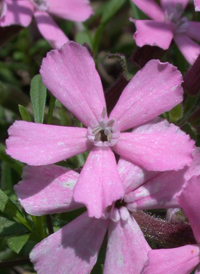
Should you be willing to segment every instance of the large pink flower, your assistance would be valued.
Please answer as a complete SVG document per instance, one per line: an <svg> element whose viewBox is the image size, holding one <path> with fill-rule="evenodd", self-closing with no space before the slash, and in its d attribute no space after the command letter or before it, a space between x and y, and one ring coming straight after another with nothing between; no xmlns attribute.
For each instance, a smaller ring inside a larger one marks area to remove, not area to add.
<svg viewBox="0 0 200 274"><path fill-rule="evenodd" d="M193 176L186 184L181 194L179 195L178 200L185 213L188 218L196 240L197 244L191 245L187 245L180 247L172 249L167 249L151 250L149 253L149 260L144 272L144 274L150 274L152 273L159 274L163 273L168 274L175 274L179 273L184 274L188 274L192 272L196 268L195 274L200 273L200 212L199 208L200 194L200 176Z"/></svg>
<svg viewBox="0 0 200 274"><path fill-rule="evenodd" d="M161 7L153 0L132 0L143 12L149 16L153 20L134 20L137 30L134 35L134 38L138 46L150 45L153 46L158 46L164 49L168 49L173 39L184 56L189 63L193 64L200 52L200 46L191 39L200 41L200 23L198 22L189 21L186 17L181 17L184 10L189 0L160 0Z"/></svg>
<svg viewBox="0 0 200 274"><path fill-rule="evenodd" d="M75 21L85 21L92 13L92 9L89 3L89 0L57 0L59 1L51 0L4 0L0 4L0 26L2 27L11 25L15 24L24 26L25 27L29 25L32 19L33 14L37 24L37 25L41 33L44 37L50 44L54 48L59 48L69 40L66 36L54 21L49 14L55 15L62 18Z"/></svg>
<svg viewBox="0 0 200 274"><path fill-rule="evenodd" d="M127 161L120 159L118 165L119 174L125 189L125 195L119 200L114 202L110 207L106 208L104 215L101 219L89 218L86 212L64 227L35 246L30 255L32 261L38 274L55 273L88 274L96 262L99 250L108 228L108 240L106 256L104 268L104 274L111 274L109 273L121 274L140 273L147 261L147 254L150 250L150 248L145 240L141 231L131 213L137 210L176 207L179 205L177 197L182 189L183 184L187 181L194 175L200 175L200 153L197 149L194 154L194 159L190 167L187 167L179 171L171 171L163 173L148 171L138 167ZM15 191L22 206L29 214L38 216L46 214L52 214L76 209L82 206L73 200L73 190L78 179L79 175L75 172L59 166L52 165L43 167L34 167L28 166L24 168L22 179L15 187Z"/></svg>
<svg viewBox="0 0 200 274"><path fill-rule="evenodd" d="M91 151L82 170L74 192L74 200L83 203L87 206L90 217L101 217L105 208L124 195L124 188L119 176L113 151L130 161L148 170L160 171L181 169L192 161L191 154L194 144L184 132L174 125L169 123L165 120L161 122L156 120L146 123L162 113L169 110L182 101L181 74L174 66L154 60L150 61L142 70L137 73L126 87L109 117L106 112L106 105L101 82L93 60L86 48L73 42L69 42L59 50L52 50L43 61L40 72L44 83L57 99L81 121L86 127L79 128L75 127L68 127L40 124L22 121L17 121L10 127L9 132L10 137L7 141L7 153L14 158L31 165L44 165L54 163L66 159L90 149ZM134 127L132 132L122 132Z"/></svg>

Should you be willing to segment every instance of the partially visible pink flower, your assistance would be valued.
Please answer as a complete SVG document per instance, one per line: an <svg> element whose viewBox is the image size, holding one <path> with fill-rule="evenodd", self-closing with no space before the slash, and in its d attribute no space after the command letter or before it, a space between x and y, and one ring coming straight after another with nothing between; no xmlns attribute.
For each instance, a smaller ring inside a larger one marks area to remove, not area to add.
<svg viewBox="0 0 200 274"><path fill-rule="evenodd" d="M200 0L194 0L195 10L196 11L200 11Z"/></svg>
<svg viewBox="0 0 200 274"><path fill-rule="evenodd" d="M182 192L178 198L180 205L184 211L189 220L192 229L197 243L196 245L187 245L180 247L171 249L167 249L151 250L149 253L149 258L148 263L143 273L144 274L150 274L152 273L159 274L163 273L168 274L175 274L179 273L184 274L189 274L197 267L195 274L198 274L200 271L200 212L199 208L200 194L200 176L193 176L186 184Z"/></svg>
<svg viewBox="0 0 200 274"><path fill-rule="evenodd" d="M189 0L172 0L174 1L162 0L160 1L161 7L153 0L132 0L145 14L149 16L153 20L133 20L136 26L137 31L135 32L134 37L137 45L141 47L145 45L158 46L164 49L168 49L173 39L184 56L189 63L192 65L200 53L200 46L195 42L192 39L200 41L200 23L198 22L189 21L186 17L182 17L182 14Z"/></svg>
<svg viewBox="0 0 200 274"><path fill-rule="evenodd" d="M74 199L78 202L83 203L88 207L89 216L100 218L105 208L124 196L124 188L118 173L114 152L126 159L146 169L155 171L178 170L189 164L192 159L191 154L194 148L194 141L190 140L188 136L176 126L165 121L150 121L162 113L169 110L182 101L181 74L174 66L153 59L141 70L137 73L126 87L111 114L107 117L106 105L102 85L93 60L86 48L73 42L69 42L59 50L52 50L43 61L40 72L44 83L56 98L86 126L81 128L47 125L21 121L16 121L8 131L10 136L7 142L7 153L14 158L31 165L45 165L61 161L83 152L92 149L82 170L74 192ZM135 127L132 132L122 132Z"/></svg>
<svg viewBox="0 0 200 274"><path fill-rule="evenodd" d="M68 273L73 274L89 274L97 260L99 250L108 229L108 239L104 270L104 274L112 273L119 274L141 273L144 266L147 261L147 254L150 249L139 227L131 213L143 209L151 209L171 207L178 207L178 202L177 197L181 190L183 185L191 176L200 174L200 151L196 150L194 154L194 159L191 166L179 171L171 171L163 173L148 171L138 167L127 161L120 159L118 165L119 174L125 189L125 196L119 200L114 202L111 206L107 207L101 219L89 218L86 212L70 223L35 246L30 255L31 259L38 274ZM40 215L57 213L82 207L73 200L73 190L78 179L79 175L75 172L59 166L51 165L50 166L38 167L25 166L22 176L22 180L14 187L20 203L27 213L33 215L40 216Z"/></svg>
<svg viewBox="0 0 200 274"><path fill-rule="evenodd" d="M25 27L29 25L32 19L32 16L34 16L38 27L41 33L44 37L50 44L54 48L59 48L68 41L68 39L62 30L58 26L51 17L49 13L68 20L79 21L84 21L89 18L92 13L92 9L89 3L89 0L30 0L3 0L0 4L0 26L3 27L15 24L24 26Z"/></svg>

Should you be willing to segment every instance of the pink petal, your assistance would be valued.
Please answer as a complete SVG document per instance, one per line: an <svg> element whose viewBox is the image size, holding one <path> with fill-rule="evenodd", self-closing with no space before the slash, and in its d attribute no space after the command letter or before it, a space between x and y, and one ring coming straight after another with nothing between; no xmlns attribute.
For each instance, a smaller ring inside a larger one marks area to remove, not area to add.
<svg viewBox="0 0 200 274"><path fill-rule="evenodd" d="M137 166L128 161L127 161L122 158L120 158L118 162L118 171L121 179L124 185L125 191L125 193L128 193L139 187L141 185L148 180L154 177L158 174L158 172L150 171L148 171Z"/></svg>
<svg viewBox="0 0 200 274"><path fill-rule="evenodd" d="M32 19L33 11L33 5L29 2L31 1L23 0L14 0L16 1L10 0L6 0L7 7L7 11L4 17L3 15L0 21L0 26L3 27L13 25L21 25L25 27L29 25Z"/></svg>
<svg viewBox="0 0 200 274"><path fill-rule="evenodd" d="M93 13L89 0L61 0L57 1L53 0L48 0L48 5L49 3L48 10L49 12L62 18L74 21L84 21L89 18L92 13Z"/></svg>
<svg viewBox="0 0 200 274"><path fill-rule="evenodd" d="M177 34L174 36L174 40L178 47L181 52L185 58L188 62L188 63L192 65L193 64L200 53L200 46L192 40L187 36L183 34Z"/></svg>
<svg viewBox="0 0 200 274"><path fill-rule="evenodd" d="M200 0L194 0L195 7L195 11L200 11Z"/></svg>
<svg viewBox="0 0 200 274"><path fill-rule="evenodd" d="M90 54L86 48L72 41L66 44L59 50L53 50L48 53L46 58L43 59L42 65L40 71L43 81L46 86L59 101L70 111L85 125L90 126L93 121L97 124L98 119L106 105L101 82L100 78L96 70L94 61Z"/></svg>
<svg viewBox="0 0 200 274"><path fill-rule="evenodd" d="M49 15L47 12L41 11L35 11L34 14L35 19L37 23L38 28L40 32L43 36L49 43L53 48L59 48L65 43L69 41L69 40L64 33L58 26L55 22Z"/></svg>
<svg viewBox="0 0 200 274"><path fill-rule="evenodd" d="M144 68L137 72L137 73L125 88L110 116L114 118L119 122L120 128L121 130L125 130L145 123L156 117L166 111L168 111L181 102L183 98L183 90L181 86L182 78L181 73L177 69L177 68L168 63L162 63L157 60L151 60L146 64Z"/></svg>
<svg viewBox="0 0 200 274"><path fill-rule="evenodd" d="M87 213L85 213L80 216L71 222L55 233L45 239L34 247L30 254L30 258L34 265L34 267L38 274L48 274L52 273L61 274L67 273L72 274L89 274L97 260L98 253L108 226L107 221L103 219L99 220L92 218L88 218Z"/></svg>
<svg viewBox="0 0 200 274"><path fill-rule="evenodd" d="M157 46L165 50L169 48L170 45L173 38L173 31L170 25L169 25L164 22L155 21L151 20L134 20L134 21L136 28L136 32L135 32L133 37L135 40L137 45L141 47L145 45L156 46Z"/></svg>
<svg viewBox="0 0 200 274"><path fill-rule="evenodd" d="M118 222L114 222L110 221L108 237L108 241L104 269L104 274L136 274L140 274L144 266L148 259L147 255L150 248L143 235L137 223L132 216L129 215L128 221L124 222L121 220Z"/></svg>
<svg viewBox="0 0 200 274"><path fill-rule="evenodd" d="M174 171L162 173L158 175L144 184L134 191L134 197L133 201L138 210L155 209L174 207L180 207L177 199L177 195L179 194L182 189L185 182L184 176L186 168L179 171Z"/></svg>
<svg viewBox="0 0 200 274"><path fill-rule="evenodd" d="M73 156L84 152L91 148L91 145L87 139L86 135L88 130L84 128L69 127L50 125L40 124L22 121L16 121L8 130L9 137L6 142L7 148L6 153L12 157L22 162L24 162L30 165L44 165L54 163L59 161L64 160Z"/></svg>
<svg viewBox="0 0 200 274"><path fill-rule="evenodd" d="M23 171L22 180L16 185L14 187L16 193L19 201L22 206L29 214L38 216L46 214L52 214L72 210L84 206L73 201L73 190L79 176L79 174L73 171L60 166L52 165L48 166L36 167L26 166Z"/></svg>
<svg viewBox="0 0 200 274"><path fill-rule="evenodd" d="M5 0L2 0L0 3L0 19L1 19L6 15L7 11L7 2L6 4ZM1 26L1 22L0 20L0 24Z"/></svg>
<svg viewBox="0 0 200 274"><path fill-rule="evenodd" d="M162 274L160 273L167 274L189 274L198 264L200 260L199 259L199 246L195 245L187 245L180 247L171 249L167 249L151 250L149 253L149 259L148 264L143 273L144 274Z"/></svg>
<svg viewBox="0 0 200 274"><path fill-rule="evenodd" d="M193 176L186 184L183 190L178 198L178 200L191 225L193 232L194 235L197 242L200 243L200 213L199 209L200 193L200 176L196 177L197 176Z"/></svg>
<svg viewBox="0 0 200 274"><path fill-rule="evenodd" d="M140 9L147 15L152 19L159 21L163 21L164 19L164 14L160 6L153 0L132 0L135 5Z"/></svg>
<svg viewBox="0 0 200 274"><path fill-rule="evenodd" d="M81 172L80 176L74 190L74 197L75 201L85 204L88 210L88 216L93 217L100 218L102 215L106 207L111 205L115 201L123 197L124 195L124 188L118 173L115 157L113 151L108 147L94 147L88 156L88 157Z"/></svg>
<svg viewBox="0 0 200 274"><path fill-rule="evenodd" d="M185 174L185 178L186 180L190 180L192 177L193 176L199 176L200 174L200 148L197 147L193 153L193 160L188 169L186 173Z"/></svg>
<svg viewBox="0 0 200 274"><path fill-rule="evenodd" d="M167 120L162 120L157 122L153 121L150 123L139 127L132 131L132 133L121 133L119 142L113 147L114 151L125 159L148 170L157 171L176 170L180 169L189 164L192 160L192 153L194 149L194 141L190 139L188 135L187 135L176 126L167 122Z"/></svg>
<svg viewBox="0 0 200 274"><path fill-rule="evenodd" d="M192 39L194 39L198 41L200 41L200 31L199 33L200 26L200 22L196 22L191 21L187 22L190 24L189 25L187 28L186 34Z"/></svg>
<svg viewBox="0 0 200 274"><path fill-rule="evenodd" d="M167 10L170 14L172 11L172 9L177 5L175 4L180 4L182 5L182 9L183 11L186 7L189 1L190 0L169 0L171 1L167 0L160 0L161 5L164 11Z"/></svg>

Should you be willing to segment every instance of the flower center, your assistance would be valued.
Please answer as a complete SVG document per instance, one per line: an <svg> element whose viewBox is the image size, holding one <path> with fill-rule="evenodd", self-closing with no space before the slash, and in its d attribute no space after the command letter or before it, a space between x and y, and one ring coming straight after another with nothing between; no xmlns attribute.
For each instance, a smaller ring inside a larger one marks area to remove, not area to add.
<svg viewBox="0 0 200 274"><path fill-rule="evenodd" d="M43 11L47 11L48 9L48 0L30 0L36 9Z"/></svg>
<svg viewBox="0 0 200 274"><path fill-rule="evenodd" d="M123 199L119 200L118 200L106 209L103 215L103 218L108 219L108 218L115 222L118 222L120 219L124 221L127 221L128 217L129 219L130 214L129 210L126 207L127 204L126 203Z"/></svg>
<svg viewBox="0 0 200 274"><path fill-rule="evenodd" d="M104 107L101 115L101 119L98 125L93 127L94 128L90 127L88 129L88 139L93 142L95 146L114 146L118 141L120 132L119 131L114 119L112 119L108 120L106 117L106 111Z"/></svg>
<svg viewBox="0 0 200 274"><path fill-rule="evenodd" d="M172 24L172 28L173 28L175 33L185 33L189 25L189 22L187 18L185 17L181 17L183 13L182 4L178 3L179 4L176 4L174 8L168 14L166 11L166 22L170 24L171 22Z"/></svg>

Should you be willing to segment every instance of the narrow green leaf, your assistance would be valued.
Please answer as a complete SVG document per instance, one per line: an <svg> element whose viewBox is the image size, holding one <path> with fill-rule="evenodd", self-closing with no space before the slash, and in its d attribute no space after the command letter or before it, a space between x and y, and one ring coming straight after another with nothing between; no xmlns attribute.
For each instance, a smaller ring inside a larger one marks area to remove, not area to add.
<svg viewBox="0 0 200 274"><path fill-rule="evenodd" d="M100 24L106 24L115 14L123 5L126 1L127 0L110 0L107 4L104 10Z"/></svg>
<svg viewBox="0 0 200 274"><path fill-rule="evenodd" d="M19 107L19 111L21 116L24 121L29 121L30 123L31 119L30 116L28 112L25 107L19 104L18 107Z"/></svg>
<svg viewBox="0 0 200 274"><path fill-rule="evenodd" d="M15 160L8 155L7 155L5 151L6 147L2 144L0 144L0 159L6 162L14 169L18 172L21 177L23 167L25 166L20 162L16 160Z"/></svg>
<svg viewBox="0 0 200 274"><path fill-rule="evenodd" d="M8 198L6 194L0 189L0 210L3 212L5 209L7 202L8 202Z"/></svg>
<svg viewBox="0 0 200 274"><path fill-rule="evenodd" d="M7 243L10 248L15 252L18 254L21 250L28 240L30 236L30 234L25 234L23 235L11 237L7 240Z"/></svg>
<svg viewBox="0 0 200 274"><path fill-rule="evenodd" d="M127 0L110 0L109 2L104 4L105 7L104 7L102 16L100 24L96 31L93 43L93 48L94 54L97 54L100 40L102 37L102 33L106 25L109 21L115 14L116 12L120 10L120 9L126 1Z"/></svg>
<svg viewBox="0 0 200 274"><path fill-rule="evenodd" d="M46 88L43 83L40 75L39 74L35 76L34 76L31 82L31 86L30 91L31 101L33 109L34 117L34 121L37 123L43 123L44 117L44 113L46 101L47 92Z"/></svg>
<svg viewBox="0 0 200 274"><path fill-rule="evenodd" d="M10 197L11 195L15 196L15 195L13 187L13 181L12 177L13 171L10 165L6 162L2 162L1 167L1 188L4 192L4 193ZM15 176L18 178L17 174L15 172Z"/></svg>

